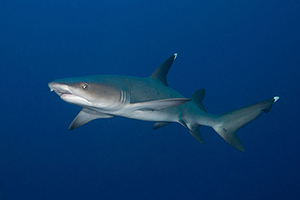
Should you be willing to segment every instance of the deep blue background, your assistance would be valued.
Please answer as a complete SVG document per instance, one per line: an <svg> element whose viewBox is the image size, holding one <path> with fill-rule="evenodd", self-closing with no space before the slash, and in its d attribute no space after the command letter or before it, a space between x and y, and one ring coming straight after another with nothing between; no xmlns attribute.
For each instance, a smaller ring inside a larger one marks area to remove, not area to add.
<svg viewBox="0 0 300 200"><path fill-rule="evenodd" d="M0 199L50 199L250 199L300 199L299 123L300 61L300 2L296 0L200 0L139 1L135 0L85 1L81 0L67 1L1 0L0 5L0 81L1 85L0 146ZM71 132L66 129L81 108L63 102L56 94L50 92L47 83L57 78L99 74L113 74L139 76L144 77L150 75L156 67L174 52L180 53L168 75L169 85L187 97L201 87L206 88L207 94L204 103L210 113L217 114L241 107L277 95L281 97L270 113L265 114L239 131L239 136L246 149L245 153L237 151L220 138L211 128L201 127L205 145L199 144L181 125L173 124L156 131L151 130L153 123L119 118L97 120Z"/></svg>

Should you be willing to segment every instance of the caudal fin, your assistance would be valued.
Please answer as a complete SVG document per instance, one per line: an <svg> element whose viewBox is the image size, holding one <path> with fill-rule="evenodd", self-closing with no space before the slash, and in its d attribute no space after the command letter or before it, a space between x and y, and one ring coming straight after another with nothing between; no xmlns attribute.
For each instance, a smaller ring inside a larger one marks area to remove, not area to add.
<svg viewBox="0 0 300 200"><path fill-rule="evenodd" d="M252 121L258 117L264 112L266 113L270 111L272 107L273 103L274 103L280 98L276 96L276 97L271 98L251 105L235 110L216 116L218 117L218 123L213 128L222 138L232 146L237 149L244 152L245 150L241 142L236 133L240 128Z"/></svg>

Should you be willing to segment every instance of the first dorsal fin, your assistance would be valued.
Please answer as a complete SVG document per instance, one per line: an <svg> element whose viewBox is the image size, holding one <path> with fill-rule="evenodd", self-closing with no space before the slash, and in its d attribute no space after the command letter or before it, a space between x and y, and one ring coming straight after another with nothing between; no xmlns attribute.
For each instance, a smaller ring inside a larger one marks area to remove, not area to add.
<svg viewBox="0 0 300 200"><path fill-rule="evenodd" d="M150 78L159 80L160 81L165 85L168 86L166 79L167 74L173 62L176 58L177 57L177 53L175 53L171 56L160 65L154 72L150 77Z"/></svg>

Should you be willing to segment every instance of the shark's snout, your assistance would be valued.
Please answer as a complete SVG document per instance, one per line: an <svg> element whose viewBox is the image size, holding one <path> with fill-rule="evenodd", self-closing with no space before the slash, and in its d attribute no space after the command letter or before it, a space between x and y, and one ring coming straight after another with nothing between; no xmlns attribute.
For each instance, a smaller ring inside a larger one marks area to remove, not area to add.
<svg viewBox="0 0 300 200"><path fill-rule="evenodd" d="M58 82L53 81L48 84L49 87L51 92L53 91L63 100L69 103L75 104L78 105L90 105L90 104L89 100L84 97L75 89L75 93L74 91L74 87L72 90L72 87L66 84Z"/></svg>
<svg viewBox="0 0 300 200"><path fill-rule="evenodd" d="M60 96L64 94L71 94L71 92L68 86L67 85L55 82L50 82L48 85L50 89L51 93L53 91L59 95Z"/></svg>
<svg viewBox="0 0 300 200"><path fill-rule="evenodd" d="M56 85L52 82L51 81L48 85L50 89L51 92L55 91L55 86L53 85Z"/></svg>

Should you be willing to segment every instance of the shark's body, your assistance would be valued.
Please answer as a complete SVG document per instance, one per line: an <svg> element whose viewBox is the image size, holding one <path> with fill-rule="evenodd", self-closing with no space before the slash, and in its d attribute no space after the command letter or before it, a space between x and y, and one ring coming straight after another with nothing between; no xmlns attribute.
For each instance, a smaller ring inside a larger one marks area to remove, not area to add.
<svg viewBox="0 0 300 200"><path fill-rule="evenodd" d="M93 76L56 80L48 84L52 92L55 91L63 100L69 103L81 106L83 108L71 124L69 128L71 130L81 126L90 121L99 118L109 118L115 116L120 116L135 119L156 122L152 128L155 129L165 126L173 122L179 123L188 129L194 138L203 144L203 139L199 130L200 125L210 126L224 139L231 145L240 151L244 151L244 148L236 134L237 130L258 117L264 112L269 112L273 104L280 97L274 97L258 103L233 111L219 115L210 115L205 109L202 103L205 93L205 89L200 89L194 93L190 99L186 99L179 93L169 87L166 80L166 76L177 54L174 54L158 67L156 71L149 77L145 78L122 76Z"/></svg>

